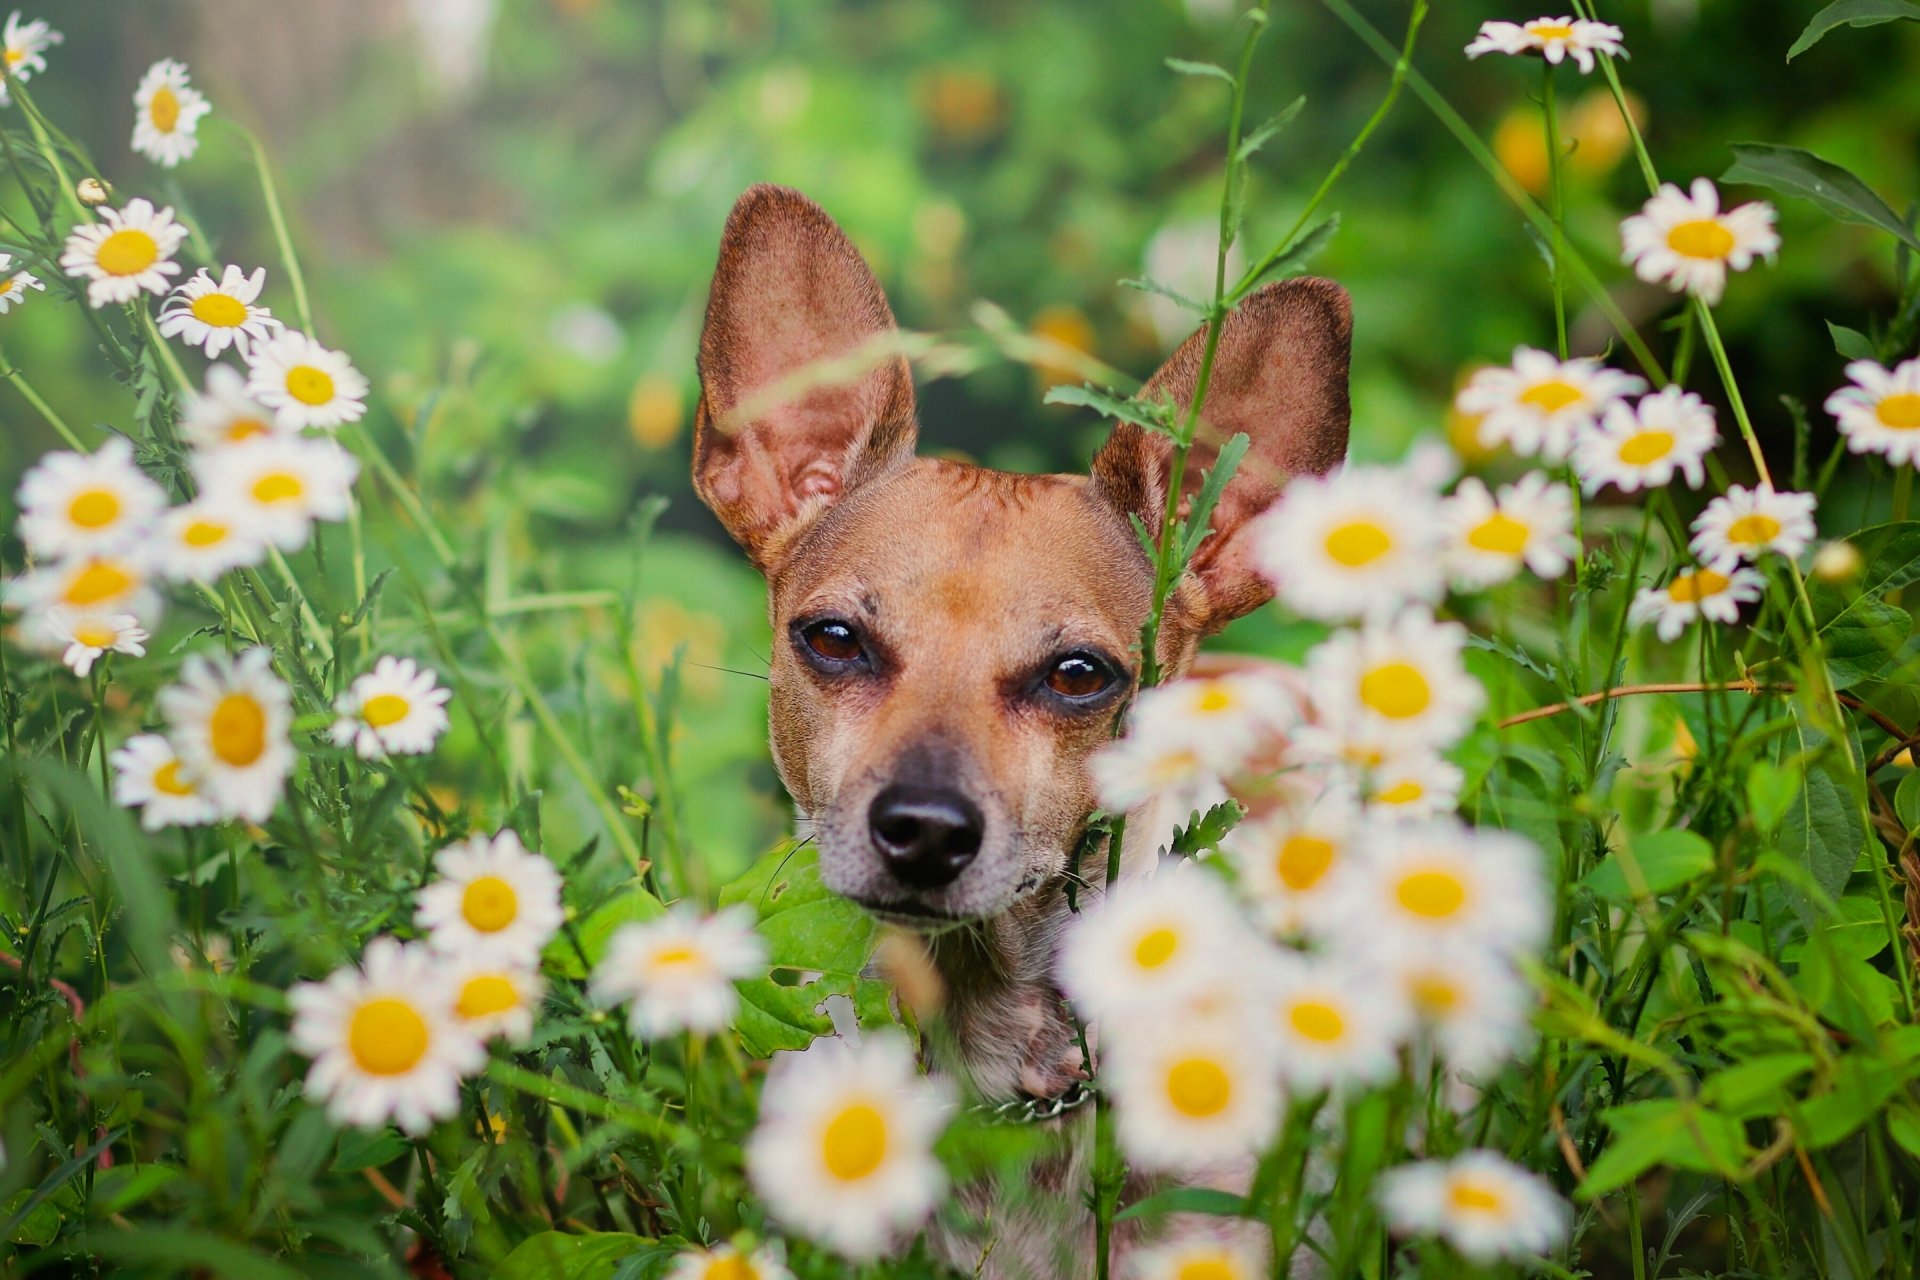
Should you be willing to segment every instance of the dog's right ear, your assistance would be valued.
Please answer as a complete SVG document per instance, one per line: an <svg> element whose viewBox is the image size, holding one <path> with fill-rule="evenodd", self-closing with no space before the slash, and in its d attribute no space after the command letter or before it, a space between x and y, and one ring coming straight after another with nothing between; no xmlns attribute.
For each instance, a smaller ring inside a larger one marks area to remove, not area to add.
<svg viewBox="0 0 1920 1280"><path fill-rule="evenodd" d="M885 344L896 325L884 294L865 261L833 220L813 202L792 189L758 184L740 196L725 226L699 350L701 398L696 414L693 487L763 572L774 570L805 526L846 493L904 463L914 451L916 429L909 363Z"/></svg>

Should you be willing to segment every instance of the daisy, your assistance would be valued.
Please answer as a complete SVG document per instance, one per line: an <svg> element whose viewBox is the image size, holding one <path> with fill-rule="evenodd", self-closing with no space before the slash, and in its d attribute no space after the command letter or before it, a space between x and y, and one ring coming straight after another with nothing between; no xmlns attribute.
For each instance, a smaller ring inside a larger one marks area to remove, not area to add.
<svg viewBox="0 0 1920 1280"><path fill-rule="evenodd" d="M170 826L197 826L214 822L218 816L212 802L203 794L166 738L157 734L142 734L131 738L108 759L115 772L112 790L114 802L124 807L140 807L142 828L150 832Z"/></svg>
<svg viewBox="0 0 1920 1280"><path fill-rule="evenodd" d="M1920 358L1905 360L1890 371L1870 360L1849 362L1845 370L1854 385L1835 391L1825 402L1826 411L1834 416L1851 453L1881 452L1890 463L1920 466Z"/></svg>
<svg viewBox="0 0 1920 1280"><path fill-rule="evenodd" d="M208 367L204 392L190 397L179 423L183 436L198 450L212 450L273 434L281 430L275 415L247 396L244 376L224 363Z"/></svg>
<svg viewBox="0 0 1920 1280"><path fill-rule="evenodd" d="M1765 579L1752 568L1725 566L1718 568L1700 566L1680 571L1667 586L1641 588L1629 609L1629 621L1638 626L1653 620L1659 639L1671 643L1693 622L1703 619L1728 625L1737 622L1741 605L1759 600L1765 591Z"/></svg>
<svg viewBox="0 0 1920 1280"><path fill-rule="evenodd" d="M1124 1046L1112 1046L1102 1068L1113 1089L1121 1145L1135 1167L1158 1170L1192 1170L1253 1155L1264 1148L1277 1129L1283 1105L1271 1043L1225 1019L1186 1018L1157 1023L1150 1035L1130 1036Z"/></svg>
<svg viewBox="0 0 1920 1280"><path fill-rule="evenodd" d="M222 816L262 823L270 816L298 757L288 737L291 720L289 688L271 673L271 650L259 646L235 656L194 654L183 663L178 683L159 692L158 705L169 726L169 734L194 778Z"/></svg>
<svg viewBox="0 0 1920 1280"><path fill-rule="evenodd" d="M1129 714L1129 734L1152 739L1169 752L1189 746L1207 767L1218 774L1230 774L1243 767L1262 744L1271 741L1298 717L1295 696L1274 678L1256 673L1239 673L1222 676L1185 678L1140 692Z"/></svg>
<svg viewBox="0 0 1920 1280"><path fill-rule="evenodd" d="M1699 561L1712 564L1743 560L1757 560L1769 551L1796 560L1808 548L1816 533L1814 518L1815 498L1810 494L1776 491L1764 484L1752 489L1733 484L1724 495L1713 499L1692 525L1693 535L1688 546Z"/></svg>
<svg viewBox="0 0 1920 1280"><path fill-rule="evenodd" d="M1542 17L1521 24L1499 21L1483 22L1475 40L1464 48L1468 58L1476 58L1487 53L1514 55L1537 53L1556 66L1570 56L1583 74L1590 74L1594 68L1596 52L1625 58L1622 29L1612 24L1569 17Z"/></svg>
<svg viewBox="0 0 1920 1280"><path fill-rule="evenodd" d="M1308 653L1306 668L1318 721L1355 741L1378 744L1383 750L1441 748L1459 740L1471 726L1485 700L1483 688L1464 668L1465 627L1436 621L1421 609L1407 609L1388 620L1370 621L1358 629L1339 632Z"/></svg>
<svg viewBox="0 0 1920 1280"><path fill-rule="evenodd" d="M242 509L206 496L173 508L162 518L152 550L157 568L168 579L210 584L232 569L254 565L264 558L267 547Z"/></svg>
<svg viewBox="0 0 1920 1280"><path fill-rule="evenodd" d="M28 608L65 608L78 613L127 613L151 621L160 613L160 598L149 582L148 550L135 543L112 551L63 559L33 569L10 585L9 602Z"/></svg>
<svg viewBox="0 0 1920 1280"><path fill-rule="evenodd" d="M1125 813L1154 801L1182 817L1196 811L1203 811L1227 797L1228 792L1203 751L1184 735L1163 741L1151 734L1136 731L1099 749L1091 758L1090 769L1102 807L1111 813Z"/></svg>
<svg viewBox="0 0 1920 1280"><path fill-rule="evenodd" d="M764 1246L748 1254L731 1244L722 1244L710 1249L699 1249L679 1254L663 1280L792 1280L792 1273L779 1261L771 1247Z"/></svg>
<svg viewBox="0 0 1920 1280"><path fill-rule="evenodd" d="M307 335L289 329L255 343L247 355L249 374L246 392L277 414L281 425L287 429L334 428L343 423L356 422L364 415L369 383L342 353L328 350Z"/></svg>
<svg viewBox="0 0 1920 1280"><path fill-rule="evenodd" d="M362 758L377 758L392 754L422 754L430 750L449 722L444 706L452 692L438 685L435 671L419 667L411 658L381 657L372 672L360 676L333 704L337 718L329 732L336 746L352 746Z"/></svg>
<svg viewBox="0 0 1920 1280"><path fill-rule="evenodd" d="M1168 858L1150 875L1125 881L1077 916L1069 929L1058 967L1063 985L1082 1015L1091 1019L1116 1019L1181 1001L1234 961L1236 951L1253 942L1241 922L1240 913L1218 876L1181 860Z"/></svg>
<svg viewBox="0 0 1920 1280"><path fill-rule="evenodd" d="M137 657L144 656L148 633L132 614L95 612L77 613L56 606L40 616L40 628L53 647L61 649L61 661L80 677L87 677L98 659L110 651Z"/></svg>
<svg viewBox="0 0 1920 1280"><path fill-rule="evenodd" d="M1621 403L1610 406L1600 426L1583 433L1575 447L1572 463L1586 493L1593 494L1609 483L1626 493L1668 485L1678 471L1690 487L1697 488L1704 482L1703 460L1720 441L1713 409L1698 396L1671 385L1656 394L1643 397L1634 408Z"/></svg>
<svg viewBox="0 0 1920 1280"><path fill-rule="evenodd" d="M1390 753L1365 769L1359 790L1370 816L1390 821L1415 821L1449 813L1456 807L1464 778L1463 770L1436 752L1420 750Z"/></svg>
<svg viewBox="0 0 1920 1280"><path fill-rule="evenodd" d="M1271 1016L1278 1037L1280 1071L1289 1086L1305 1094L1329 1088L1379 1083L1399 1073L1398 1047L1411 1030L1411 1011L1397 990L1348 964L1332 960L1288 957L1286 963L1274 965Z"/></svg>
<svg viewBox="0 0 1920 1280"><path fill-rule="evenodd" d="M11 13L0 36L0 57L5 63L5 78L0 80L0 106L12 105L6 81L16 79L24 83L35 73L46 69L45 50L64 41L63 34L52 29L45 20L36 19L22 23L20 11Z"/></svg>
<svg viewBox="0 0 1920 1280"><path fill-rule="evenodd" d="M205 268L172 291L161 308L158 327L162 336L181 339L189 346L199 346L210 359L220 356L230 345L245 359L254 342L264 340L282 326L265 307L256 304L265 282L265 268L258 268L249 276L236 265L227 265L218 283Z"/></svg>
<svg viewBox="0 0 1920 1280"><path fill-rule="evenodd" d="M93 307L132 302L143 291L164 295L181 267L171 259L187 236L187 229L174 220L172 207L157 210L144 198L133 200L122 210L102 209L102 222L79 225L68 237L59 264L69 276L88 279L88 300Z"/></svg>
<svg viewBox="0 0 1920 1280"><path fill-rule="evenodd" d="M1492 1069L1512 1057L1527 1040L1527 1016L1532 1003L1532 994L1510 966L1476 945L1447 945L1389 957L1388 973L1399 985L1423 1035L1451 1068L1475 1074Z"/></svg>
<svg viewBox="0 0 1920 1280"><path fill-rule="evenodd" d="M1354 878L1335 927L1361 953L1375 956L1424 951L1450 944L1477 947L1507 954L1529 951L1542 941L1551 919L1537 847L1523 837L1495 829L1471 829L1452 819L1373 827L1364 875Z"/></svg>
<svg viewBox="0 0 1920 1280"><path fill-rule="evenodd" d="M1622 221L1623 260L1632 264L1640 280L1665 283L1674 292L1687 291L1710 305L1720 302L1728 270L1745 271L1758 256L1771 261L1781 244L1774 226L1776 211L1765 202L1752 202L1722 213L1718 190L1709 179L1696 178L1689 195L1672 183L1663 184L1640 212Z"/></svg>
<svg viewBox="0 0 1920 1280"><path fill-rule="evenodd" d="M131 145L136 152L169 169L192 157L198 146L197 128L201 118L212 109L203 94L190 87L187 66L177 60L163 59L150 67L141 80L134 95L136 119Z"/></svg>
<svg viewBox="0 0 1920 1280"><path fill-rule="evenodd" d="M546 857L527 851L514 831L505 828L492 838L479 835L440 850L433 859L440 877L419 891L415 922L430 934L429 940L438 950L455 952L479 945L501 961L537 965L541 950L559 929L563 918L560 875Z"/></svg>
<svg viewBox="0 0 1920 1280"><path fill-rule="evenodd" d="M1520 456L1539 456L1550 464L1566 460L1580 431L1593 426L1612 404L1647 388L1642 378L1605 367L1597 359L1581 357L1562 362L1545 351L1522 347L1515 350L1512 366L1479 369L1456 396L1456 408L1462 415L1478 415L1480 443L1490 448L1505 444Z"/></svg>
<svg viewBox="0 0 1920 1280"><path fill-rule="evenodd" d="M759 1120L746 1148L746 1165L751 1182L774 1219L852 1259L870 1259L887 1251L899 1237L918 1228L944 1195L947 1178L932 1149L953 1108L946 1083L920 1076L911 1047L902 1036L884 1032L865 1037L857 1047L831 1036L817 1039L803 1052L779 1055L768 1074L761 1100Z"/></svg>
<svg viewBox="0 0 1920 1280"><path fill-rule="evenodd" d="M408 1134L425 1134L435 1122L458 1114L460 1077L481 1070L488 1056L480 1040L454 1013L454 997L445 963L418 944L406 945L382 936L366 945L362 967L342 966L321 983L299 982L288 993L293 1015L290 1039L294 1048L314 1060L306 1081L307 1097L326 1102L328 1117L336 1123L369 1130L393 1122Z"/></svg>
<svg viewBox="0 0 1920 1280"><path fill-rule="evenodd" d="M92 454L61 451L47 454L25 475L17 493L20 536L34 555L48 559L111 551L143 537L150 522L167 506L166 493L134 463L132 444L123 437L113 437Z"/></svg>
<svg viewBox="0 0 1920 1280"><path fill-rule="evenodd" d="M36 276L25 270L12 271L13 258L11 254L0 253L0 273L5 275L4 283L0 283L0 315L6 314L14 307L24 302L27 288L44 291L46 286Z"/></svg>
<svg viewBox="0 0 1920 1280"><path fill-rule="evenodd" d="M455 954L445 971L454 1014L468 1032L484 1042L498 1036L517 1046L529 1041L544 989L544 982L537 970L528 966L498 961L484 944Z"/></svg>
<svg viewBox="0 0 1920 1280"><path fill-rule="evenodd" d="M197 455L193 464L203 492L226 508L243 514L248 530L285 551L297 550L308 541L314 520L340 521L347 516L351 503L351 487L358 474L358 462L332 441L274 434Z"/></svg>
<svg viewBox="0 0 1920 1280"><path fill-rule="evenodd" d="M1437 1235L1476 1263L1489 1264L1500 1258L1520 1258L1549 1254L1566 1236L1570 1215L1565 1203L1546 1182L1489 1150L1471 1150L1448 1161L1430 1160L1402 1166L1384 1173L1378 1187L1378 1198L1389 1227L1398 1235Z"/></svg>
<svg viewBox="0 0 1920 1280"><path fill-rule="evenodd" d="M604 956L591 977L592 995L602 1004L628 1003L630 1027L637 1036L649 1039L684 1030L705 1034L721 1031L730 1024L739 1007L734 981L766 975L768 947L754 931L755 916L751 908L735 904L705 918L685 903L656 920L625 925L614 933Z"/></svg>
<svg viewBox="0 0 1920 1280"><path fill-rule="evenodd" d="M1131 1280L1262 1280L1269 1272L1259 1253L1242 1242L1196 1232L1181 1238L1140 1250L1129 1257Z"/></svg>
<svg viewBox="0 0 1920 1280"><path fill-rule="evenodd" d="M1446 534L1445 563L1456 586L1470 590L1485 588L1513 579L1523 567L1545 581L1561 576L1581 550L1573 532L1572 494L1566 486L1550 480L1544 472L1532 471L1494 493L1478 477L1463 480L1453 495L1443 501L1441 518Z"/></svg>
<svg viewBox="0 0 1920 1280"><path fill-rule="evenodd" d="M1236 870L1239 887L1261 919L1276 933L1289 935L1317 930L1325 908L1354 860L1364 855L1355 836L1360 816L1351 799L1335 791L1308 806L1281 809L1263 819L1238 826L1222 840L1222 850Z"/></svg>
<svg viewBox="0 0 1920 1280"><path fill-rule="evenodd" d="M1312 618L1334 622L1391 610L1409 601L1437 599L1444 585L1431 564L1440 542L1437 500L1396 467L1352 466L1328 477L1302 476L1293 479L1259 523L1255 553L1257 564L1289 609Z"/></svg>

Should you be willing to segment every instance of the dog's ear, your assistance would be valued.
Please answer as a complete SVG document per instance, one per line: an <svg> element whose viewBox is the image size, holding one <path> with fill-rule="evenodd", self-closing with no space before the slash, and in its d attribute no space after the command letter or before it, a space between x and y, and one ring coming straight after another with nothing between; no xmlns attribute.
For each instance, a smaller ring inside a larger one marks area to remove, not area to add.
<svg viewBox="0 0 1920 1280"><path fill-rule="evenodd" d="M1251 523L1273 502L1291 475L1325 473L1340 464L1346 452L1350 412L1348 379L1352 304L1344 288L1325 279L1299 278L1269 285L1249 296L1223 322L1197 436L1183 479L1183 501L1191 498L1222 443L1238 432L1249 436L1249 448L1211 516L1212 533L1200 545L1189 568L1200 589L1197 614L1188 624L1204 635L1270 599L1272 587L1253 565ZM1092 464L1096 491L1123 512L1137 516L1158 536L1164 517L1173 446L1165 436L1120 422ZM1204 354L1205 328L1184 342L1144 387L1140 398L1169 398L1183 411L1191 404Z"/></svg>
<svg viewBox="0 0 1920 1280"><path fill-rule="evenodd" d="M726 222L699 349L701 397L696 414L692 480L699 495L763 571L774 569L801 530L841 496L912 457L916 432L909 362L885 346L896 326L886 298L868 265L833 220L807 197L787 188L759 184L741 195Z"/></svg>

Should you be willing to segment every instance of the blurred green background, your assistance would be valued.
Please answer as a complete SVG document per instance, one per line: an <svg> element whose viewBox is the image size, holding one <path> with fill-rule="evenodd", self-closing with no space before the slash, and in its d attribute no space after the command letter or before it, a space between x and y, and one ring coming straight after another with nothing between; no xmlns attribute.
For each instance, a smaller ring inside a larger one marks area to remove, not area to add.
<svg viewBox="0 0 1920 1280"><path fill-rule="evenodd" d="M269 302L287 319L292 309L241 140L215 123L226 116L258 130L278 164L327 345L344 348L374 380L372 428L396 448L498 597L601 587L636 595L637 653L652 672L685 647L679 756L697 839L721 868L739 865L786 821L764 752L765 626L758 584L686 483L695 345L720 224L739 190L760 179L799 185L836 216L870 257L906 327L968 329L976 302L1144 377L1187 327L1118 280L1147 273L1199 293L1210 269L1225 97L1219 81L1171 74L1164 58L1227 59L1236 45L1232 0L893 0L830 4L809 0L49 0L26 8L67 35L32 88L43 106L93 151L117 195L173 203L205 229L220 260L269 267ZM1354 453L1391 458L1417 433L1442 429L1453 386L1471 367L1553 338L1545 262L1511 205L1419 102L1408 94L1333 195L1342 230L1313 268L1346 283L1356 301ZM1850 167L1899 209L1920 195L1920 28L1840 31L1789 66L1783 55L1819 3L1784 0L1634 0L1600 5L1634 55L1624 70L1665 177L1721 173L1734 140L1794 143ZM1889 240L1788 201L1781 262L1734 281L1720 314L1765 439L1784 458L1793 447L1783 394L1816 406L1842 375L1823 321L1862 328L1893 301ZM1305 111L1257 160L1245 244L1257 253L1284 230L1381 97L1388 69L1318 3L1280 0L1256 64L1250 120L1305 95ZM1083 412L1042 405L1049 370L1008 363L922 386L923 445L1019 470L1081 468L1105 429ZM1560 82L1573 150L1569 216L1573 240L1662 350L1673 300L1617 266L1617 221L1645 198L1604 86L1564 70ZM1443 0L1426 25L1416 62L1526 186L1544 185L1536 62L1461 56L1480 20L1535 16L1507 4ZM39 296L0 322L0 347L72 421L128 425L129 399L108 381L79 316ZM592 607L520 614L530 655L588 734L622 731L623 668L604 657L608 612ZM215 106L200 155L172 174L131 153L132 87L152 60L182 57ZM0 388L0 480L9 496L21 470L55 441L11 389ZM374 512L374 558L403 566L414 553L397 518ZM504 690L462 690L499 703L517 759L536 751L531 725ZM671 502L636 571L632 518L651 494ZM1595 313L1576 307L1575 349L1598 354L1608 335ZM1407 4L1365 0L1360 8L1397 43ZM1856 489L1826 509L1829 523L1854 518L1881 496ZM1833 438L1816 412L1815 459ZM1718 395L1701 363L1695 389Z"/></svg>

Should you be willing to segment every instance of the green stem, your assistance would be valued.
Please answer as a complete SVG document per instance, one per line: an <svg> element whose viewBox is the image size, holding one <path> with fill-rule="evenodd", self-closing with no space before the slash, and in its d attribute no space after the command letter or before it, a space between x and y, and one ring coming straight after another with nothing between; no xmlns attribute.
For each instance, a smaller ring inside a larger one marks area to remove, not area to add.
<svg viewBox="0 0 1920 1280"><path fill-rule="evenodd" d="M1562 264L1565 253L1564 238L1564 178L1555 92L1554 65L1543 58L1541 62L1543 73L1543 104L1549 172L1550 216L1552 226L1550 271L1554 310L1558 357L1564 362L1569 356L1566 307Z"/></svg>
<svg viewBox="0 0 1920 1280"><path fill-rule="evenodd" d="M55 430L69 446L77 452L87 453L92 450L81 441L75 432L48 402L37 393L17 367L11 367L0 373L0 378L12 382L19 393Z"/></svg>
<svg viewBox="0 0 1920 1280"><path fill-rule="evenodd" d="M272 169L263 145L253 132L231 120L224 120L226 126L239 134L248 146L259 179L263 200L295 301L295 310L305 333L313 337L314 322L305 280L294 247Z"/></svg>

